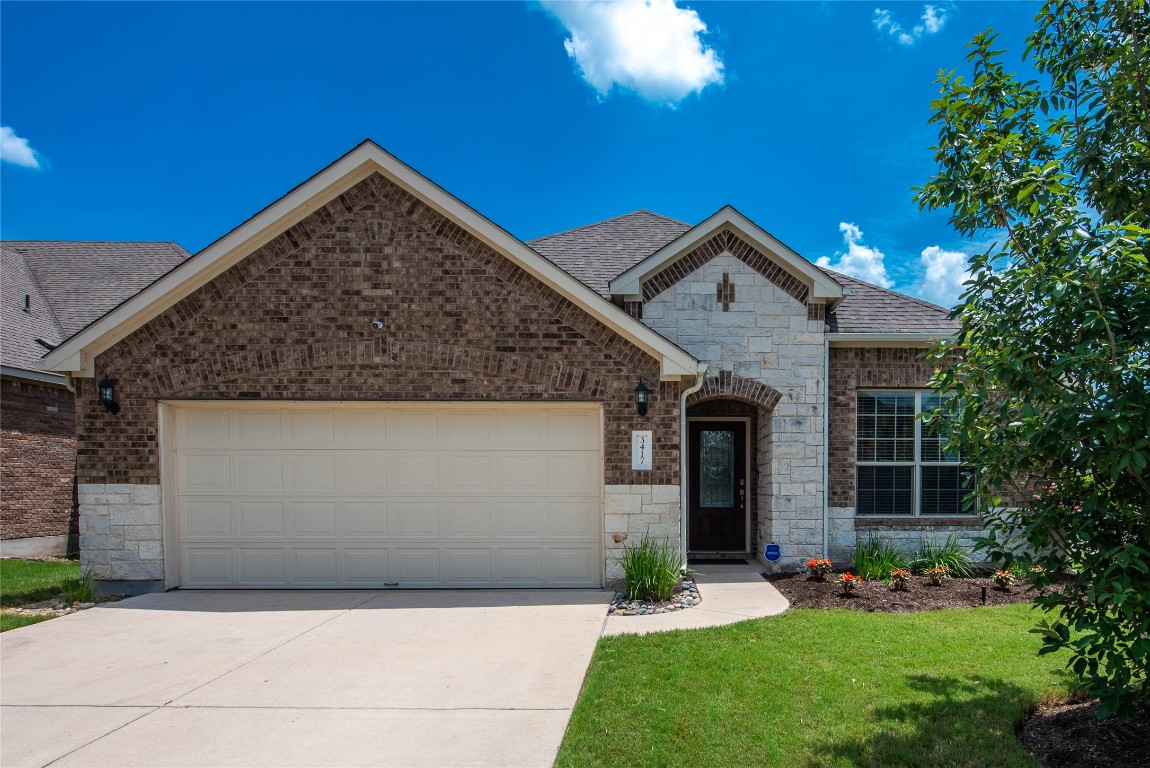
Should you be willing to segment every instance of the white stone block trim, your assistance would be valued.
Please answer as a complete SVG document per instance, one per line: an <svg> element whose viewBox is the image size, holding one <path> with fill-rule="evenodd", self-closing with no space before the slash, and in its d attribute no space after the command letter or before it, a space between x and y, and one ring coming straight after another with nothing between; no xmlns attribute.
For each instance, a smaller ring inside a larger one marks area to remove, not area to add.
<svg viewBox="0 0 1150 768"><path fill-rule="evenodd" d="M164 572L160 490L157 485L110 484L78 484L81 567L98 580L125 580L146 581L163 580Z"/></svg>
<svg viewBox="0 0 1150 768"><path fill-rule="evenodd" d="M622 579L623 575L620 558L625 548L638 543L645 537L669 542L679 549L681 540L681 530L680 485L605 485L604 490L604 519L606 574L608 580Z"/></svg>

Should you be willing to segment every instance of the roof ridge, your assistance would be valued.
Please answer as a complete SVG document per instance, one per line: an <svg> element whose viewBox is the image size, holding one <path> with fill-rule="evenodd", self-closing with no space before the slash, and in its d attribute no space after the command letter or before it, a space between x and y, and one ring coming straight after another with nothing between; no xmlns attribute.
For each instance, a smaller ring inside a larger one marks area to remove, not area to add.
<svg viewBox="0 0 1150 768"><path fill-rule="evenodd" d="M831 278L840 277L844 277L850 280L875 289L922 305L928 308L945 313L949 316L951 310L945 307L908 294L878 285L858 278L852 275L837 271L829 267L825 267L814 262L812 262L816 267L825 273L831 273Z"/></svg>
<svg viewBox="0 0 1150 768"><path fill-rule="evenodd" d="M694 226L685 222L655 213L649 210L640 208L621 215L610 217L605 219L536 238L524 242L527 243L538 242L552 238L570 234L641 213L656 217L671 222L690 227Z"/></svg>

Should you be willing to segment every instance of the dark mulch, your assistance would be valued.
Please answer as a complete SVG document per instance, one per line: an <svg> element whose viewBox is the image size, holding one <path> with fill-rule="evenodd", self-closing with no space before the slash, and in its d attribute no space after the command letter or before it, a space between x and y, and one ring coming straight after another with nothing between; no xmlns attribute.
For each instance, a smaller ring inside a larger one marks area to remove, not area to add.
<svg viewBox="0 0 1150 768"><path fill-rule="evenodd" d="M1110 768L1118 766L1150 766L1150 719L1144 710L1134 719L1122 724L1112 717L1099 722L1094 715L1099 703L1095 700L1083 703L1059 704L1042 706L1020 725L1018 736L1021 742L1048 768Z"/></svg>
<svg viewBox="0 0 1150 768"><path fill-rule="evenodd" d="M805 574L786 573L764 575L790 602L794 608L843 608L874 612L906 612L982 606L981 587L986 586L986 605L990 606L1032 602L1035 593L1027 590L1027 585L1019 582L1008 590L999 589L989 578L951 579L939 587L928 586L923 578L915 577L908 591L895 591L882 582L866 582L857 587L853 595L845 597L833 580L833 575L822 581L809 579Z"/></svg>

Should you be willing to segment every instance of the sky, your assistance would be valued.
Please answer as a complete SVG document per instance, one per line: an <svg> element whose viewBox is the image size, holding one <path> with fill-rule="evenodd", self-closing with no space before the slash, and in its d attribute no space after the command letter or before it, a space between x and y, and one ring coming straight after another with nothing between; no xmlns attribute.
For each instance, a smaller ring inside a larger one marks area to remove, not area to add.
<svg viewBox="0 0 1150 768"><path fill-rule="evenodd" d="M939 70L969 71L963 46L979 31L993 26L1017 67L1038 6L1027 2L685 2L301 3L0 3L0 237L6 239L173 240L196 253L368 137L523 241L642 209L695 224L729 203L805 257L872 282L949 306L959 294L967 257L987 244L962 240L948 225L945 212L920 213L912 192L936 171L931 149L938 132L928 125Z"/></svg>

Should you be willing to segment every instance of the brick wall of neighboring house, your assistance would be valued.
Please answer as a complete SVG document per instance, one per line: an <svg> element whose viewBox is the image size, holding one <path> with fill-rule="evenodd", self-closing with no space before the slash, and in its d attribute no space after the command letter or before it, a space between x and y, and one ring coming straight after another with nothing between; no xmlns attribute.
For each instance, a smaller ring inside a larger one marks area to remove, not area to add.
<svg viewBox="0 0 1150 768"><path fill-rule="evenodd" d="M73 394L63 387L4 378L0 383L0 523L0 537L6 539L74 535L75 409Z"/></svg>
<svg viewBox="0 0 1150 768"><path fill-rule="evenodd" d="M89 541L103 548L91 560L105 578L160 578L162 563L119 568L135 552L153 554L158 542L129 541L128 519L138 493L153 494L159 481L157 401L164 399L507 401L589 401L603 404L605 486L678 486L679 383L659 383L661 363L401 188L375 174L333 200L98 356L95 373L116 379L120 413L108 414L95 398L96 378L78 381L77 472L82 496L90 497ZM654 431L653 471L632 471L630 432L636 428ZM641 378L652 387L648 416L637 416L633 390ZM106 505L98 503L110 493L120 494Z"/></svg>

